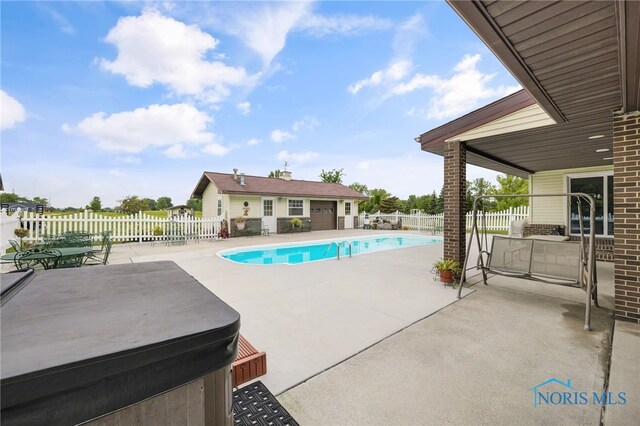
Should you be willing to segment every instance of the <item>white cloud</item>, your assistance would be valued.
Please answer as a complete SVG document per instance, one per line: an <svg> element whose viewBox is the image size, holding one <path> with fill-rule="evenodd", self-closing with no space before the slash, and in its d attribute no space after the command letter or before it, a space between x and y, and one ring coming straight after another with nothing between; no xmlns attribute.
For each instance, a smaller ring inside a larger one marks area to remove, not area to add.
<svg viewBox="0 0 640 426"><path fill-rule="evenodd" d="M215 135L207 131L207 125L212 122L212 118L190 105L184 104L152 105L147 108L140 108L130 111L115 113L108 116L103 112L96 113L84 119L76 125L72 126L65 124L62 129L69 133L78 133L95 141L100 148L110 151L117 151L133 153L141 152L148 148L155 147L174 146L178 144L204 144L213 142Z"/></svg>
<svg viewBox="0 0 640 426"><path fill-rule="evenodd" d="M58 27L60 31L68 35L74 35L76 32L76 30L66 17L53 8L40 3L38 7L49 15L50 17Z"/></svg>
<svg viewBox="0 0 640 426"><path fill-rule="evenodd" d="M276 143L281 143L287 140L295 139L295 135L292 134L286 131L280 130L281 129L276 129L271 132L271 140L275 142Z"/></svg>
<svg viewBox="0 0 640 426"><path fill-rule="evenodd" d="M249 115L251 111L251 106L250 102L247 101L237 104L237 108L240 112L241 114L245 115Z"/></svg>
<svg viewBox="0 0 640 426"><path fill-rule="evenodd" d="M306 115L302 119L297 121L292 125L292 130L297 133L299 130L304 129L312 130L320 124L316 118L312 116Z"/></svg>
<svg viewBox="0 0 640 426"><path fill-rule="evenodd" d="M252 2L249 7L241 2L232 2L216 3L216 7L210 7L207 2L205 7L191 4L180 3L184 16L193 16L205 26L236 36L249 48L261 57L264 67L269 66L274 59L285 47L288 35L294 31L318 37L330 35L356 35L369 31L386 30L393 24L388 20L372 16L346 15L321 15L313 13L314 1L287 1L285 2Z"/></svg>
<svg viewBox="0 0 640 426"><path fill-rule="evenodd" d="M247 141L247 145L252 146L253 146L257 145L261 143L261 140L256 138L252 138Z"/></svg>
<svg viewBox="0 0 640 426"><path fill-rule="evenodd" d="M202 148L202 152L216 156L223 156L229 152L230 148L224 146L218 143L211 143L206 145Z"/></svg>
<svg viewBox="0 0 640 426"><path fill-rule="evenodd" d="M117 168L113 168L115 169L110 169L108 172L108 174L112 176L119 177L125 176L125 173L121 170Z"/></svg>
<svg viewBox="0 0 640 426"><path fill-rule="evenodd" d="M461 61L453 68L454 74L449 79L436 75L415 74L408 82L397 84L391 91L391 95L401 95L425 88L431 89L436 94L432 98L427 113L427 118L443 119L461 114L477 107L484 101L505 96L520 89L520 86L501 86L493 88L488 85L496 74L485 74L476 68L481 58L480 54L474 55L465 55Z"/></svg>
<svg viewBox="0 0 640 426"><path fill-rule="evenodd" d="M394 34L393 45L394 56L397 58L410 58L412 54L416 43L426 35L426 24L423 16L419 12L407 19L398 26Z"/></svg>
<svg viewBox="0 0 640 426"><path fill-rule="evenodd" d="M385 69L374 72L370 77L360 80L349 85L348 90L350 93L354 95L364 88L370 86L377 86L391 82L396 82L402 79L409 74L413 66L410 60L399 60L393 62Z"/></svg>
<svg viewBox="0 0 640 426"><path fill-rule="evenodd" d="M140 158L133 156L129 155L127 156L117 157L116 160L123 163L130 164L140 164L141 162ZM65 125L67 129L69 127Z"/></svg>
<svg viewBox="0 0 640 426"><path fill-rule="evenodd" d="M248 76L244 68L227 66L223 62L206 60L205 55L217 47L220 41L193 25L189 26L152 10L147 10L137 17L124 17L110 30L105 40L116 46L118 53L117 58L112 61L102 58L98 62L103 69L116 74L124 75L129 84L140 87L148 87L155 83L167 85L175 94L196 96L201 101L213 103L220 102L230 94L229 86L252 86L259 76Z"/></svg>
<svg viewBox="0 0 640 426"><path fill-rule="evenodd" d="M2 130L9 129L21 122L25 121L26 113L25 109L21 103L14 98L7 94L4 90L0 90L0 127Z"/></svg>
<svg viewBox="0 0 640 426"><path fill-rule="evenodd" d="M233 16L233 24L226 26L227 31L239 37L246 45L260 56L265 65L270 64L273 59L285 46L288 33L304 18L308 16L312 6L312 2L280 2L278 3L254 3L251 7Z"/></svg>
<svg viewBox="0 0 640 426"><path fill-rule="evenodd" d="M183 145L181 144L175 144L170 147L164 151L164 154L169 158L187 158L193 155L189 153L189 152L185 150Z"/></svg>
<svg viewBox="0 0 640 426"><path fill-rule="evenodd" d="M392 25L390 20L380 18L372 16L344 15L324 16L315 14L308 16L304 19L300 20L296 28L297 29L318 37L335 34L346 35L355 35L367 31L389 29Z"/></svg>
<svg viewBox="0 0 640 426"><path fill-rule="evenodd" d="M305 152L295 153L290 153L286 150L278 152L277 159L281 161L287 161L292 163L297 164L303 163L318 157L319 155L318 153L309 151Z"/></svg>

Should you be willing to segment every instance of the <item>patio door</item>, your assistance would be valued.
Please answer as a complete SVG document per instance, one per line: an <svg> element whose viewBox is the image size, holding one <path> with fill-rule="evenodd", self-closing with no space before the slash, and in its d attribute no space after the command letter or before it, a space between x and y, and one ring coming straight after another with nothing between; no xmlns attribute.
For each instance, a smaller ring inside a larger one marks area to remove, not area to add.
<svg viewBox="0 0 640 426"><path fill-rule="evenodd" d="M276 233L277 231L276 201L274 197L262 197L262 225L268 227L269 231Z"/></svg>
<svg viewBox="0 0 640 426"><path fill-rule="evenodd" d="M352 206L351 202L345 202L344 205L344 228L347 229L353 229L354 225L354 221L352 213Z"/></svg>

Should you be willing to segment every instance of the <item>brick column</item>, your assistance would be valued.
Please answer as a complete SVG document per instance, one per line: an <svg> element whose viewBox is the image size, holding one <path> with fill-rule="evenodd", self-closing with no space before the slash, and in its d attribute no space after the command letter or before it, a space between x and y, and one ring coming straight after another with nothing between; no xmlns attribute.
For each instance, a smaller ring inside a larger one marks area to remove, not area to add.
<svg viewBox="0 0 640 426"><path fill-rule="evenodd" d="M456 141L445 142L444 157L444 257L458 261L462 265L465 255L465 246L466 240L465 221L466 211L465 207L466 195L466 148L463 142Z"/></svg>
<svg viewBox="0 0 640 426"><path fill-rule="evenodd" d="M617 318L640 323L640 112L637 111L626 115L614 116L613 123L614 207L614 265L615 313Z"/></svg>

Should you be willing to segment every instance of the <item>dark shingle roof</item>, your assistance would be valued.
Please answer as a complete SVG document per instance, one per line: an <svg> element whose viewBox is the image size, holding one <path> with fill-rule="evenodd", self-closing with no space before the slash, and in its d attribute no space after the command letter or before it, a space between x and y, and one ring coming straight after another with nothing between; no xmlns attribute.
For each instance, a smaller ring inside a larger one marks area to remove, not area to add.
<svg viewBox="0 0 640 426"><path fill-rule="evenodd" d="M287 181L277 178L271 178L245 175L245 185L240 185L240 178L234 179L233 174L210 172L205 172L198 183L192 194L192 198L201 198L206 187L210 182L216 185L220 192L227 194L252 194L282 196L294 196L328 198L351 199L364 199L367 198L360 193L342 184L300 180L291 180Z"/></svg>

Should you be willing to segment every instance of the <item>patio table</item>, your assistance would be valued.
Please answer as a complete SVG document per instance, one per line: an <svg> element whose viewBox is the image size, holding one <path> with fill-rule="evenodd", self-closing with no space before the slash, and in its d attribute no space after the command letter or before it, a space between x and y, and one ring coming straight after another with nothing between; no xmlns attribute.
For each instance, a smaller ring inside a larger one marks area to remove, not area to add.
<svg viewBox="0 0 640 426"><path fill-rule="evenodd" d="M51 249L52 253L40 253L34 252L30 257L30 259L34 260L41 264L46 269L55 269L61 261L67 260L79 257L84 257L93 251L91 247L64 247L62 248ZM15 252L0 256L0 260L5 261L15 261L15 258L19 252ZM53 258L53 262L50 266L49 263Z"/></svg>

